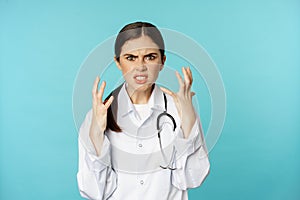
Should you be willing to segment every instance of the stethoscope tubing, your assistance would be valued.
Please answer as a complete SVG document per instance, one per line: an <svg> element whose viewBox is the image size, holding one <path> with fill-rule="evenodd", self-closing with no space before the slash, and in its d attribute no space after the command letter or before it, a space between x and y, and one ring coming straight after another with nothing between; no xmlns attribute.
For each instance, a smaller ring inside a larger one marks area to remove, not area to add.
<svg viewBox="0 0 300 200"><path fill-rule="evenodd" d="M157 119L157 126L158 136L160 148L161 153L163 158L165 162L166 163L167 163L167 159L162 147L161 139L161 135L160 134L161 130L159 124L161 117L166 116L170 118L173 124L173 130L174 132L177 126L175 120L171 114L167 113L167 99L165 93L163 93L165 106L165 111L158 116ZM175 170L176 168L171 167L171 163L174 159L176 151L175 152L175 148L173 145L172 157L171 155L171 160L169 161L167 166L164 166L160 165L161 168L166 169Z"/></svg>

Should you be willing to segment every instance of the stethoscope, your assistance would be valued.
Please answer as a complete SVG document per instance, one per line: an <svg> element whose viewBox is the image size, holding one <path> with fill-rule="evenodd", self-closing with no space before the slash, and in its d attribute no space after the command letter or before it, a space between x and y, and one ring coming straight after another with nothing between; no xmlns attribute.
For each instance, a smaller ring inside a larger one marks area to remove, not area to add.
<svg viewBox="0 0 300 200"><path fill-rule="evenodd" d="M167 112L167 99L165 93L163 93L165 107L165 111L158 115L157 120L157 127L159 142L160 146L160 150L163 158L165 162L166 163L167 163L167 159L162 147L161 139L161 135L160 134L162 130L162 128L160 128L160 121L161 117L166 116L170 118L173 123L173 131L175 131L176 127L176 123L174 118L173 117L173 116L168 113ZM160 166L162 169L166 169L175 170L176 168L177 167L172 167L172 162L174 159L176 151L174 145L173 148L172 155L170 160L167 166L160 165Z"/></svg>

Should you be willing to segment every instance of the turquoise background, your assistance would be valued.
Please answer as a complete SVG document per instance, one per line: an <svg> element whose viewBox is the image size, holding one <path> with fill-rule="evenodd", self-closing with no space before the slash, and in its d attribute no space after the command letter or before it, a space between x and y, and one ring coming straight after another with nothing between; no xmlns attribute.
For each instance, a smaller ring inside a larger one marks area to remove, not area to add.
<svg viewBox="0 0 300 200"><path fill-rule="evenodd" d="M210 152L211 172L201 187L189 191L189 199L228 199L232 200L247 199L284 199L293 200L300 199L300 104L300 1L293 0L239 1L235 0L223 1L118 1L30 1L0 0L0 133L0 199L80 199L76 181L77 165L77 134L72 115L72 91L75 78L81 64L93 48L102 41L114 34L127 23L139 20L152 22L160 27L174 29L191 37L204 47L216 63L222 76L227 94L227 116L222 134L215 148ZM203 116L207 122L208 116Z"/></svg>

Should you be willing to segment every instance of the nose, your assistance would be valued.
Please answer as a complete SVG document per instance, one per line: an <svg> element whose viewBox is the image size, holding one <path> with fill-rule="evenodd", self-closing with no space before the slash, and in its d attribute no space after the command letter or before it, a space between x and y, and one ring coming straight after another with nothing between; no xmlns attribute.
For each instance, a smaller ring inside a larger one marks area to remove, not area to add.
<svg viewBox="0 0 300 200"><path fill-rule="evenodd" d="M139 59L139 63L138 61L136 69L138 71L146 71L147 69L147 67L144 60L143 59Z"/></svg>

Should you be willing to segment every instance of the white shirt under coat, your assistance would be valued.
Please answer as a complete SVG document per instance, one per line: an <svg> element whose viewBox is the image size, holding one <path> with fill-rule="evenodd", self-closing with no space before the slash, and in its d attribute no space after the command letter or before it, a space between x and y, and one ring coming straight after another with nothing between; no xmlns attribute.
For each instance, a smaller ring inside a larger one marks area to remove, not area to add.
<svg viewBox="0 0 300 200"><path fill-rule="evenodd" d="M177 168L175 170L163 169L159 165L165 165L159 146L159 141L157 136L156 123L157 116L165 110L163 93L157 85L155 85L147 105L151 109L147 116L140 118L126 91L126 84L123 84L114 95L115 99L112 105L111 104L116 121L122 130L122 132L117 133L110 130L105 132L104 140L100 156L96 156L95 150L89 136L89 130L92 119L92 109L88 112L85 119L80 128L78 140L79 150L79 167L77 175L78 186L81 196L88 199L102 200L151 200L155 199L168 200L188 200L187 189L200 186L209 172L210 165L204 140L200 119L198 116L189 136L186 140L180 127L180 121L177 110L172 97L166 94L167 98L167 112L173 116L178 126L173 133L171 121L167 117L163 117L161 137L162 145L168 159L171 159L172 166ZM175 153L172 160L172 154L175 148Z"/></svg>

